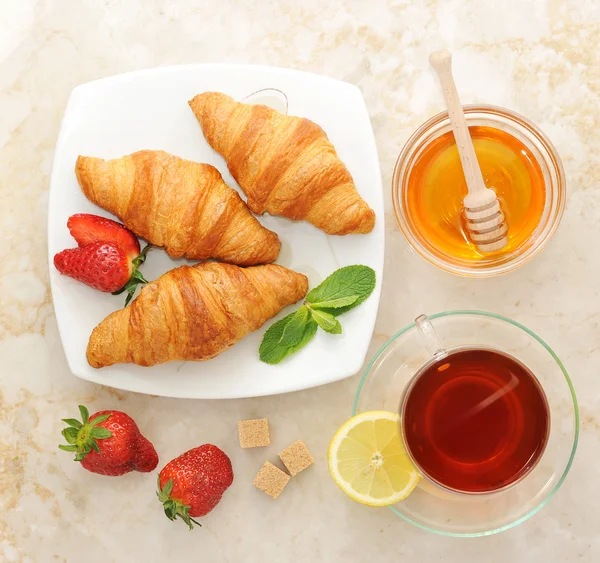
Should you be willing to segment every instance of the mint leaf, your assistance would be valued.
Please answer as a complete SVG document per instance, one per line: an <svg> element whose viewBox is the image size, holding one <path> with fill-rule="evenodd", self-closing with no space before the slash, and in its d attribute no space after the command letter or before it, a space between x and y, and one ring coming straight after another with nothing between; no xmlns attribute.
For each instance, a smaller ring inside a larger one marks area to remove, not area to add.
<svg viewBox="0 0 600 563"><path fill-rule="evenodd" d="M277 364L291 354L296 352L305 346L316 334L318 327L317 323L312 319L308 319L305 325L300 339L295 345L287 347L283 346L279 343L286 327L295 313L293 313L274 323L265 333L259 349L260 360L269 364Z"/></svg>
<svg viewBox="0 0 600 563"><path fill-rule="evenodd" d="M308 344L316 334L318 329L318 325L313 319L309 319L305 325L303 333L299 341L294 345L289 347L285 352L282 359L298 351Z"/></svg>
<svg viewBox="0 0 600 563"><path fill-rule="evenodd" d="M324 311L316 310L311 310L312 317L322 329L329 333L334 334L342 334L342 327L339 321L331 314Z"/></svg>
<svg viewBox="0 0 600 563"><path fill-rule="evenodd" d="M279 345L286 347L292 346L298 343L302 337L306 323L309 319L310 315L308 308L303 305L296 312L292 314L283 331L279 341Z"/></svg>
<svg viewBox="0 0 600 563"><path fill-rule="evenodd" d="M359 299L359 295L351 295L353 296L344 297L316 303L311 303L310 308L314 310L317 309L334 309L344 307L352 304Z"/></svg>
<svg viewBox="0 0 600 563"><path fill-rule="evenodd" d="M270 364L277 364L306 345L315 335L319 327L332 334L342 334L341 324L335 317L355 307L367 299L376 286L376 274L372 268L361 265L354 265L338 269L317 287L309 292L303 305L296 311L271 325L264 334L259 350L260 361Z"/></svg>
<svg viewBox="0 0 600 563"><path fill-rule="evenodd" d="M351 297L357 295L357 299L351 304L327 310L330 313L335 316L339 315L357 306L367 299L375 287L376 281L376 275L372 268L362 265L354 265L341 268L336 271L327 278L318 286L310 291L305 299L311 306L315 304L338 299Z"/></svg>
<svg viewBox="0 0 600 563"><path fill-rule="evenodd" d="M295 312L290 314L271 325L264 334L259 351L268 350L277 346L283 334L285 328L295 314Z"/></svg>

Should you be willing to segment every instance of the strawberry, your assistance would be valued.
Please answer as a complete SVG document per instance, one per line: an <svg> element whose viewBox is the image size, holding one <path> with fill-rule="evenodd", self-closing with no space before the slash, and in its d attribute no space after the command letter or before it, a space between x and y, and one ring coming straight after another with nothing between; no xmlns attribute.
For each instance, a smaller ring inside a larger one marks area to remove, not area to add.
<svg viewBox="0 0 600 563"><path fill-rule="evenodd" d="M54 264L60 273L71 277L103 292L114 292L126 285L132 274L132 265L123 251L112 243L94 242L82 247L67 249L55 255Z"/></svg>
<svg viewBox="0 0 600 563"><path fill-rule="evenodd" d="M233 473L230 458L221 450L212 444L205 444L188 451L168 463L159 474L157 496L163 504L166 516L172 521L179 517L192 529L193 523L200 525L193 517L207 515L219 502L224 492L233 483Z"/></svg>
<svg viewBox="0 0 600 563"><path fill-rule="evenodd" d="M58 445L62 450L76 453L74 461L80 461L83 467L91 472L109 476L119 476L132 471L149 472L153 471L158 463L158 455L152 444L140 432L138 427L132 418L123 412L111 410L97 412L90 417L88 409L80 404L79 409L82 417L82 421L74 419L62 419L69 426L61 432L69 445Z"/></svg>
<svg viewBox="0 0 600 563"><path fill-rule="evenodd" d="M67 226L71 234L80 247L85 246L94 242L111 242L121 249L132 260L140 254L140 246L138 240L135 235L121 224L117 222L107 218L91 214L80 213L73 215L68 219Z"/></svg>
<svg viewBox="0 0 600 563"><path fill-rule="evenodd" d="M75 214L68 219L67 226L78 244L78 248L64 250L54 256L54 264L60 273L74 278L96 289L116 295L127 291L126 306L132 298L138 284L148 283L138 268L145 260L151 245L147 245L140 253L140 245L134 234L118 222L102 217L90 214Z"/></svg>

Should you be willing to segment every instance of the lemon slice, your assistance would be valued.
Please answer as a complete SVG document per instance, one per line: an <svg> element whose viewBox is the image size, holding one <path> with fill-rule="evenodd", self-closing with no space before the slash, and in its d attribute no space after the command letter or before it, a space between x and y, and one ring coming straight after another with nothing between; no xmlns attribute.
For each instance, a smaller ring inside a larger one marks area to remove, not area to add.
<svg viewBox="0 0 600 563"><path fill-rule="evenodd" d="M420 475L408 456L399 432L399 414L383 411L372 411L362 413L350 419L338 430L329 447L328 459L331 476L339 487L351 498L365 505L381 507L393 504L407 497L418 483Z"/></svg>

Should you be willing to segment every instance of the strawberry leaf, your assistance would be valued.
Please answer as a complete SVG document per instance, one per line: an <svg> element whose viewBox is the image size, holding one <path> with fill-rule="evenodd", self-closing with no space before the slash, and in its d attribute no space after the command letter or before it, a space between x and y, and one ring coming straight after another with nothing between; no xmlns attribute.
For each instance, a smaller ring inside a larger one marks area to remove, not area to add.
<svg viewBox="0 0 600 563"><path fill-rule="evenodd" d="M81 416L82 416L83 424L86 424L89 420L89 412L87 408L84 406L80 405L78 406Z"/></svg>
<svg viewBox="0 0 600 563"><path fill-rule="evenodd" d="M163 495L164 493L167 497L171 494L173 486L173 482L172 479L169 479L165 484L165 486L163 490Z"/></svg>
<svg viewBox="0 0 600 563"><path fill-rule="evenodd" d="M61 431L62 436L64 437L68 445L59 445L59 449L76 453L74 460L81 461L92 451L100 453L100 447L97 441L108 438L112 436L112 431L97 425L105 421L111 416L110 412L99 416L90 421L90 417L88 409L84 405L79 405L79 410L82 418L82 422L75 419L62 419L68 426Z"/></svg>
<svg viewBox="0 0 600 563"><path fill-rule="evenodd" d="M161 489L160 483L160 474L158 477L158 489L157 496L159 500L163 505L163 509L165 514L169 520L174 521L179 517L187 524L190 530L193 529L193 523L201 527L200 523L189 516L190 505L184 505L181 501L170 497L173 487L173 482L170 478Z"/></svg>
<svg viewBox="0 0 600 563"><path fill-rule="evenodd" d="M173 502L166 502L164 505L164 510L165 514L171 521L175 520L177 515L176 512L176 508Z"/></svg>
<svg viewBox="0 0 600 563"><path fill-rule="evenodd" d="M66 440L69 444L77 444L78 430L72 427L68 427L64 429L61 433Z"/></svg>
<svg viewBox="0 0 600 563"><path fill-rule="evenodd" d="M108 438L112 436L112 432L109 430L105 428L101 427L92 427L90 434L91 437L99 439L104 439Z"/></svg>
<svg viewBox="0 0 600 563"><path fill-rule="evenodd" d="M148 251L153 247L148 243L137 258L132 259L133 272L130 278L122 288L112 293L112 295L119 295L125 292L127 292L125 303L125 308L130 302L134 295L138 285L147 284L148 282L140 271L138 270L139 266L145 262Z"/></svg>
<svg viewBox="0 0 600 563"><path fill-rule="evenodd" d="M68 424L68 425L77 429L81 428L82 424L81 422L75 419L62 419L62 421Z"/></svg>
<svg viewBox="0 0 600 563"><path fill-rule="evenodd" d="M96 417L91 421L94 426L96 426L101 423L107 420L111 415L111 413L107 413L103 415L101 415Z"/></svg>
<svg viewBox="0 0 600 563"><path fill-rule="evenodd" d="M140 265L144 263L147 257L147 254L152 247L151 244L148 243L137 257L133 259L132 263L135 269L136 268L137 269Z"/></svg>

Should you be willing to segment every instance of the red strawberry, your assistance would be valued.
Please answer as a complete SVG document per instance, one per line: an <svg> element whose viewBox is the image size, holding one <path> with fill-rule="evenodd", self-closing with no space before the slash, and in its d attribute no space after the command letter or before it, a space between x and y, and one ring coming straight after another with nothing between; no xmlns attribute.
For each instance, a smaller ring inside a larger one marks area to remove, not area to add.
<svg viewBox="0 0 600 563"><path fill-rule="evenodd" d="M90 417L88 409L80 404L79 408L82 418L82 422L75 419L63 419L69 426L61 432L70 445L58 445L61 450L76 452L75 461L80 461L83 467L91 472L109 476L119 476L132 471L149 472L153 471L158 463L158 456L153 446L140 432L138 427L133 419L125 413L118 411L100 411Z"/></svg>
<svg viewBox="0 0 600 563"><path fill-rule="evenodd" d="M122 288L131 277L133 268L124 251L111 243L95 242L82 247L67 249L55 255L54 264L60 273L71 277L103 292L113 292Z"/></svg>
<svg viewBox="0 0 600 563"><path fill-rule="evenodd" d="M158 483L159 490L157 494L159 499L163 504L165 513L170 520L174 520L179 517L192 529L193 523L201 525L191 518L208 514L219 502L224 492L233 483L233 473L230 458L221 450L212 444L205 444L190 450L168 463L159 474Z"/></svg>
<svg viewBox="0 0 600 563"><path fill-rule="evenodd" d="M127 291L125 306L133 298L137 284L148 282L137 268L145 261L150 245L147 245L140 253L140 245L134 234L119 223L106 218L90 214L75 214L69 218L67 225L72 235L79 244L78 248L65 250L55 255L54 260L55 267L62 273L101 291L118 294Z"/></svg>
<svg viewBox="0 0 600 563"><path fill-rule="evenodd" d="M78 244L81 247L94 242L109 242L113 243L126 253L131 260L140 254L140 246L138 240L135 235L121 224L117 222L107 218L91 214L80 213L73 215L68 219L67 226L71 234Z"/></svg>

